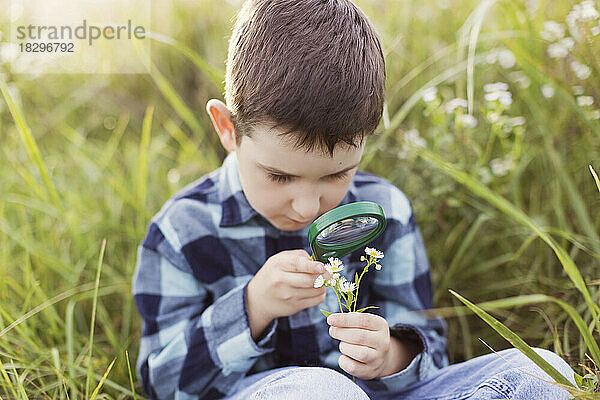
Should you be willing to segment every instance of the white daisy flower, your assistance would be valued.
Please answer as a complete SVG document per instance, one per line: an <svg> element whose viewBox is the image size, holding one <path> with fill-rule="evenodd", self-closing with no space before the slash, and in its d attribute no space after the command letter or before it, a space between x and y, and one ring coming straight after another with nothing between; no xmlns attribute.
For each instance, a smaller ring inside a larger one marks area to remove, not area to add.
<svg viewBox="0 0 600 400"><path fill-rule="evenodd" d="M327 280L327 282L330 286L335 287L335 286L337 282L340 278L340 274L338 273L334 273L331 279Z"/></svg>
<svg viewBox="0 0 600 400"><path fill-rule="evenodd" d="M488 64L495 64L497 61L497 52L494 50L492 50L486 55L485 59Z"/></svg>
<svg viewBox="0 0 600 400"><path fill-rule="evenodd" d="M356 284L353 282L349 282L345 280L343 281L344 282L340 281L340 291L344 293L346 293L353 292L356 288Z"/></svg>
<svg viewBox="0 0 600 400"><path fill-rule="evenodd" d="M495 101L499 101L501 104L508 105L512 104L512 94L508 90L508 83L500 82L486 84L483 88L485 93L484 97L486 100L491 102Z"/></svg>
<svg viewBox="0 0 600 400"><path fill-rule="evenodd" d="M575 43L574 39L571 37L566 37L562 39L558 42L568 50L573 50Z"/></svg>
<svg viewBox="0 0 600 400"><path fill-rule="evenodd" d="M381 270L382 266L381 265L377 263L376 265L375 263L375 269L377 270Z"/></svg>
<svg viewBox="0 0 600 400"><path fill-rule="evenodd" d="M566 29L565 25L552 21L545 21L543 25L545 29L540 33L543 39L551 42L560 40L564 37Z"/></svg>
<svg viewBox="0 0 600 400"><path fill-rule="evenodd" d="M592 0L586 0L578 4L573 6L573 10L576 14L577 18L581 21L586 22L594 20L599 18L599 13L595 6L595 2Z"/></svg>
<svg viewBox="0 0 600 400"><path fill-rule="evenodd" d="M591 74L591 68L586 65L579 62L575 60L570 63L571 70L576 74L576 75L579 79L584 80L588 78Z"/></svg>
<svg viewBox="0 0 600 400"><path fill-rule="evenodd" d="M496 158L490 161L490 167L493 175L500 177L507 175L510 171L510 170L514 168L514 162L511 158L507 157L506 159Z"/></svg>
<svg viewBox="0 0 600 400"><path fill-rule="evenodd" d="M510 92L505 92L499 97L498 101L502 104L504 105L508 105L512 104L512 96Z"/></svg>
<svg viewBox="0 0 600 400"><path fill-rule="evenodd" d="M508 124L512 127L521 126L525 124L526 122L526 121L525 117L521 116L516 116L518 117L511 118L508 120Z"/></svg>
<svg viewBox="0 0 600 400"><path fill-rule="evenodd" d="M584 107L593 105L594 103L594 98L591 96L578 96L577 99L577 103L580 107Z"/></svg>
<svg viewBox="0 0 600 400"><path fill-rule="evenodd" d="M516 59L514 55L514 53L507 49L502 49L498 51L498 61L501 67L505 69L507 69L511 68L515 65Z"/></svg>
<svg viewBox="0 0 600 400"><path fill-rule="evenodd" d="M313 286L315 288L319 288L323 286L325 281L323 276L321 275L319 275L315 280Z"/></svg>
<svg viewBox="0 0 600 400"><path fill-rule="evenodd" d="M503 82L498 82L494 83L484 84L484 91L489 93L490 92L507 91L509 88L508 84L507 84Z"/></svg>
<svg viewBox="0 0 600 400"><path fill-rule="evenodd" d="M460 107L463 108L467 108L468 104L466 100L461 98L455 98L450 100L445 104L444 108L446 113L452 113L455 109Z"/></svg>
<svg viewBox="0 0 600 400"><path fill-rule="evenodd" d="M426 147L426 143L424 139L419 134L418 130L414 129L410 129L404 133L404 140L408 143L416 147Z"/></svg>
<svg viewBox="0 0 600 400"><path fill-rule="evenodd" d="M554 95L554 89L552 86L545 84L541 87L541 89L543 97L548 98L552 98Z"/></svg>
<svg viewBox="0 0 600 400"><path fill-rule="evenodd" d="M492 112L493 113L489 113L487 117L488 117L488 120L492 123L496 123L500 120L500 116L498 113Z"/></svg>
<svg viewBox="0 0 600 400"><path fill-rule="evenodd" d="M341 260L337 258L331 257L327 260L330 261L326 264L324 266L329 273L332 274L343 270L344 266Z"/></svg>
<svg viewBox="0 0 600 400"><path fill-rule="evenodd" d="M329 264L333 267L337 267L341 266L343 267L342 261L340 259L332 257L330 257L328 258Z"/></svg>
<svg viewBox="0 0 600 400"><path fill-rule="evenodd" d="M374 248L365 247L365 253L368 255L377 259L380 259L384 257L384 253Z"/></svg>
<svg viewBox="0 0 600 400"><path fill-rule="evenodd" d="M438 90L437 87L431 87L422 91L422 97L423 101L428 102L430 102L436 99Z"/></svg>
<svg viewBox="0 0 600 400"><path fill-rule="evenodd" d="M476 127L477 123L477 119L471 115L467 114L462 114L457 118L462 125L467 127L472 128Z"/></svg>
<svg viewBox="0 0 600 400"><path fill-rule="evenodd" d="M558 42L559 43L552 43L548 46L547 50L548 54L551 58L566 58L569 52L568 50L562 43Z"/></svg>
<svg viewBox="0 0 600 400"><path fill-rule="evenodd" d="M495 101L499 101L501 104L508 105L512 104L512 95L510 92L502 90L499 90L495 91L486 93L484 97L485 97L486 100L491 102Z"/></svg>

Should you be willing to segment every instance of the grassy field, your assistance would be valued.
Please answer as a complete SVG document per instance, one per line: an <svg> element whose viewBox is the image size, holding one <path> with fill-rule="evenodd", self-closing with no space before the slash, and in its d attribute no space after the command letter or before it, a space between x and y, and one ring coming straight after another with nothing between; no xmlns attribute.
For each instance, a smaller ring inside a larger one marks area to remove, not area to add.
<svg viewBox="0 0 600 400"><path fill-rule="evenodd" d="M573 307L595 343L599 341L598 310L600 299L600 194L588 166L600 171L600 26L598 1L514 0L494 1L406 0L358 0L383 39L387 68L387 101L383 120L368 145L360 168L390 179L411 198L427 246L435 289L435 303L449 323L449 357L454 363L489 351L484 342L496 350L511 346L482 320L464 310L449 288L488 310L530 344L558 352L583 376L586 372L580 363L594 371L590 342L556 298ZM221 98L227 41L238 2L213 0L166 2L153 2L153 31L162 34L152 39L152 75L11 75L9 52L0 51L0 348L0 397L5 398L126 398L143 397L137 378L128 371L127 353L133 370L141 326L129 289L138 247L151 217L176 190L219 166L225 155L203 109L208 98ZM10 17L4 7L0 12L0 27L4 32ZM99 393L92 393L109 369ZM8 39L1 37L0 50Z"/></svg>

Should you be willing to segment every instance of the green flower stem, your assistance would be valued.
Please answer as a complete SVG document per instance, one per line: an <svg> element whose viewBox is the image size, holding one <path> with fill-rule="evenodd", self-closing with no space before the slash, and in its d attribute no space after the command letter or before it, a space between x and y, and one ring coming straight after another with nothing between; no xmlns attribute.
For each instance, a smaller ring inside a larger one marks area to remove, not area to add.
<svg viewBox="0 0 600 400"><path fill-rule="evenodd" d="M327 282L325 282L324 286L332 288L336 294L338 301L340 309L340 312L343 312L342 303L341 305L340 297L338 293L338 292L335 287L331 285Z"/></svg>
<svg viewBox="0 0 600 400"><path fill-rule="evenodd" d="M349 302L348 299L344 293L344 292L341 291L339 292L341 296L342 296L345 301L346 305L349 306ZM349 307L348 309L350 309Z"/></svg>
<svg viewBox="0 0 600 400"><path fill-rule="evenodd" d="M342 303L341 302L339 294L336 288L332 286L330 286L334 291L336 294L338 301L340 309L340 312L343 313Z"/></svg>
<svg viewBox="0 0 600 400"><path fill-rule="evenodd" d="M353 309L354 313L356 311L356 307L358 298L358 292L360 287L360 283L364 274L369 271L368 270L369 266L372 265L373 261L373 257L371 255L367 261L367 265L363 268L363 270L356 283L356 295L354 300Z"/></svg>

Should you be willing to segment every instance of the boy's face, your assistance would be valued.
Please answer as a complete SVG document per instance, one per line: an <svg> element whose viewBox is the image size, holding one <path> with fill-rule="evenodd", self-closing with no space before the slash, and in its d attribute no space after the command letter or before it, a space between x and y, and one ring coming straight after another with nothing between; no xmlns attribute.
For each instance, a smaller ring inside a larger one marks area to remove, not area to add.
<svg viewBox="0 0 600 400"><path fill-rule="evenodd" d="M273 225L280 230L291 231L302 229L314 221L319 216L337 206L343 199L356 172L364 150L364 142L356 148L340 144L335 148L333 157L316 150L307 153L304 149L294 149L289 140L278 136L275 132L264 126L257 126L252 137L244 136L239 146L235 146L242 188L250 205Z"/></svg>

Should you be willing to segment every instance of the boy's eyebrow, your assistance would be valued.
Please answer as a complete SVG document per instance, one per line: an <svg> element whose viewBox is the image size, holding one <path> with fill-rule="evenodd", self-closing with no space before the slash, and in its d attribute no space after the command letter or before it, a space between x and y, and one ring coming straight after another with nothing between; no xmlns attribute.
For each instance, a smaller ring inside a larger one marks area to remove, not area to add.
<svg viewBox="0 0 600 400"><path fill-rule="evenodd" d="M273 167L265 166L258 162L256 162L257 166L268 172L281 175L285 175L293 178L298 177L298 176L278 169ZM326 176L328 176L335 175L343 173L352 169L358 166L360 162L357 162L357 163L344 169L337 172L332 173Z"/></svg>

